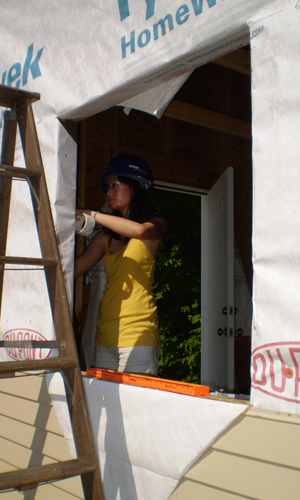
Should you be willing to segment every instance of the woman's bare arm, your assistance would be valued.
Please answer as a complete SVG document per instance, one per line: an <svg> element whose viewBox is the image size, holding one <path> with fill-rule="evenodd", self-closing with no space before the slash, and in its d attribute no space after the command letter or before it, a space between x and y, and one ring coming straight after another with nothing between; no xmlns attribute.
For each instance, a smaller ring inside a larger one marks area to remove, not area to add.
<svg viewBox="0 0 300 500"><path fill-rule="evenodd" d="M80 276L87 271L97 263L104 255L106 249L107 233L101 232L96 235L83 253L78 257L75 260L74 277L75 279Z"/></svg>
<svg viewBox="0 0 300 500"><path fill-rule="evenodd" d="M153 217L150 221L143 223L139 223L125 218L93 211L89 209L78 209L76 213L84 213L93 217L98 224L100 224L114 232L128 238L133 238L151 241L161 241L166 233L168 226L167 221L162 217Z"/></svg>

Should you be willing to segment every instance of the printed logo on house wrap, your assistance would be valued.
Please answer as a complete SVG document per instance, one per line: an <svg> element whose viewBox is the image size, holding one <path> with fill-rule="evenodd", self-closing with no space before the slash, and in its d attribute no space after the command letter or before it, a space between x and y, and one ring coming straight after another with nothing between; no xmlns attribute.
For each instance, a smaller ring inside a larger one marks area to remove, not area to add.
<svg viewBox="0 0 300 500"><path fill-rule="evenodd" d="M266 344L258 347L252 352L252 388L256 389L273 397L283 400L300 404L300 342L279 342Z"/></svg>
<svg viewBox="0 0 300 500"><path fill-rule="evenodd" d="M15 360L32 360L47 359L50 355L53 350L48 348L46 349L40 348L6 347L5 349L8 356ZM48 341L42 334L33 330L20 328L18 329L13 329L6 332L3 336L3 341Z"/></svg>
<svg viewBox="0 0 300 500"><path fill-rule="evenodd" d="M40 67L40 61L43 51L45 47L41 47L35 54L33 43L27 46L27 51L23 65L19 61L12 64L9 69L5 69L2 73L1 84L11 87L18 88L25 86L28 82L29 75L31 74L33 80L42 75ZM4 117L5 110L3 110L0 116L0 129L3 125Z"/></svg>
<svg viewBox="0 0 300 500"><path fill-rule="evenodd" d="M144 21L146 25L140 32L133 29L128 33L121 37L121 51L122 59L128 57L137 50L153 44L162 37L174 30L176 31L191 18L196 17L202 13L203 9L210 9L216 6L217 0L206 0L206 3L201 0L190 0L190 5L184 4L173 5L173 12L166 12L165 15L151 25L147 21L155 16L156 0L146 0ZM133 0L118 0L118 5L121 23L130 17L130 6L134 4ZM137 24L138 30L141 28L141 24ZM206 4L204 8L203 3Z"/></svg>

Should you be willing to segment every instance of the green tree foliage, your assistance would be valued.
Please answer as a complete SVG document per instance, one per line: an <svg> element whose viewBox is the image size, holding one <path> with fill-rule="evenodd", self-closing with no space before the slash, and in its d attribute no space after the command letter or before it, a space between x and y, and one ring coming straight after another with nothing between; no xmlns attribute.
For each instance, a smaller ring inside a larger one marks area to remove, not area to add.
<svg viewBox="0 0 300 500"><path fill-rule="evenodd" d="M169 223L169 229L161 245L157 259L154 289L155 298L158 308L159 325L161 340L161 348L159 366L159 377L196 383L200 382L201 319L200 314L200 211L201 201L199 197L158 190L153 190L149 197L149 201L159 215L165 216Z"/></svg>

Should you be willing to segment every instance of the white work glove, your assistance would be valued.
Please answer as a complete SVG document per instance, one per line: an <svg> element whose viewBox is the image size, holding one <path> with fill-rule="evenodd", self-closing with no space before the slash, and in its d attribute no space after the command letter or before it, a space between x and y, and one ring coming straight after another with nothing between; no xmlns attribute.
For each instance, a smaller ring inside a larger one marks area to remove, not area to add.
<svg viewBox="0 0 300 500"><path fill-rule="evenodd" d="M94 230L96 223L93 217L90 216L83 213L76 216L75 227L75 231L76 233L86 237L90 235Z"/></svg>

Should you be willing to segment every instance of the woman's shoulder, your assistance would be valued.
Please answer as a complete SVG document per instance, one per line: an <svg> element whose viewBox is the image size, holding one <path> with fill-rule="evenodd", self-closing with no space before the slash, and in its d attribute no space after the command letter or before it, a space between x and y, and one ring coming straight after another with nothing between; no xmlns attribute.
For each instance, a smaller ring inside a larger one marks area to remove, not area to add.
<svg viewBox="0 0 300 500"><path fill-rule="evenodd" d="M104 230L99 231L94 237L92 241L95 244L107 247L109 243L109 241L111 237L108 231L105 230L107 229L102 229Z"/></svg>
<svg viewBox="0 0 300 500"><path fill-rule="evenodd" d="M148 221L150 222L161 227L163 234L164 235L168 229L168 222L166 218L160 215L155 215Z"/></svg>
<svg viewBox="0 0 300 500"><path fill-rule="evenodd" d="M164 237L166 233L168 228L168 224L167 219L161 216L156 216L151 218L148 222L150 224L149 231L146 238L143 238L143 241L147 249L155 259L160 245L160 244Z"/></svg>

